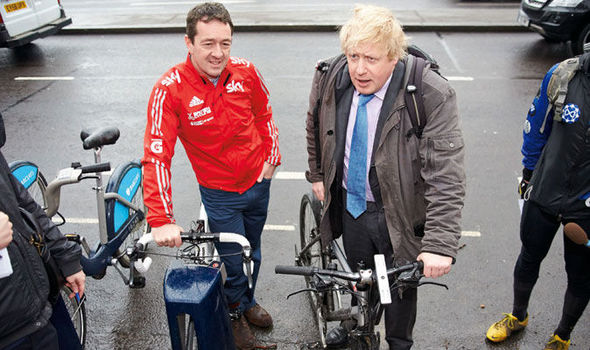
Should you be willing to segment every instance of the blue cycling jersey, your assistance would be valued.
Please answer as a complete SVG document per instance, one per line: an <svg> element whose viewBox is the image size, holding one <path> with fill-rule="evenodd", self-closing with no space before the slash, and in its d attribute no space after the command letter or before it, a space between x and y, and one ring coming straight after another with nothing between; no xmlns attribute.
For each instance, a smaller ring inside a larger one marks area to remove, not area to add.
<svg viewBox="0 0 590 350"><path fill-rule="evenodd" d="M534 170L537 162L548 139L552 129L553 116L554 110L549 102L547 94L547 88L552 75L558 64L555 64L545 75L538 93L534 100L528 112L523 131L523 144L521 150L523 157L522 163L524 167L530 170Z"/></svg>

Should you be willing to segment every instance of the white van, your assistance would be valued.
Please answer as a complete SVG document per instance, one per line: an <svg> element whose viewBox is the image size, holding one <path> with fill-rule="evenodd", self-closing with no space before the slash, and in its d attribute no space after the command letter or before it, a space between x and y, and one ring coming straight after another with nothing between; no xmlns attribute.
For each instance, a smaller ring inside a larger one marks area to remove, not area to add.
<svg viewBox="0 0 590 350"><path fill-rule="evenodd" d="M0 0L0 47L15 47L27 44L36 39L57 33L62 28L67 25L72 23L71 18L67 18L59 0Z"/></svg>

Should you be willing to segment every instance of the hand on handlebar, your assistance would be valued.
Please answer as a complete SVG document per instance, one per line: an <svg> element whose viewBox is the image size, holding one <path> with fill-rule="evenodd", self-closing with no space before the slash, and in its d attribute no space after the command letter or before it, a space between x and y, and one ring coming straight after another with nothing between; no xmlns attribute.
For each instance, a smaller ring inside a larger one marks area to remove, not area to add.
<svg viewBox="0 0 590 350"><path fill-rule="evenodd" d="M154 240L158 246L176 247L180 247L182 244L180 233L185 231L184 229L178 225L170 223L172 224L166 224L162 226L158 227L153 227L151 231Z"/></svg>
<svg viewBox="0 0 590 350"><path fill-rule="evenodd" d="M440 277L450 272L453 259L451 257L430 253L424 252L417 256L417 261L423 261L424 265L423 273L425 277L430 278L435 278Z"/></svg>

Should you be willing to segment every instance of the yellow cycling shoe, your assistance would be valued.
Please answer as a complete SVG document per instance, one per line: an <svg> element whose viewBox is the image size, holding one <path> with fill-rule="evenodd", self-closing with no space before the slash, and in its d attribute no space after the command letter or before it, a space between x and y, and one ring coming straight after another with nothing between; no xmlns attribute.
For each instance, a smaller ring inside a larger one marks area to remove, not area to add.
<svg viewBox="0 0 590 350"><path fill-rule="evenodd" d="M504 313L503 319L493 324L488 330L486 334L487 339L493 342L499 342L503 341L510 336L512 332L517 331L522 329L528 325L528 314L524 321L520 321L514 316L510 313Z"/></svg>
<svg viewBox="0 0 590 350"><path fill-rule="evenodd" d="M547 344L545 345L544 350L566 350L568 349L571 342L571 340L563 341L558 335L554 334L549 340Z"/></svg>

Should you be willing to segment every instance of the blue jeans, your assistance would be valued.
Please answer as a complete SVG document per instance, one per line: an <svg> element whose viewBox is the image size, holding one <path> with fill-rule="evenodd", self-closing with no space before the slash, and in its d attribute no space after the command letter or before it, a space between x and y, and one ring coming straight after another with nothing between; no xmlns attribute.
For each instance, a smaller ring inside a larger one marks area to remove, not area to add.
<svg viewBox="0 0 590 350"><path fill-rule="evenodd" d="M242 312L256 305L254 294L261 261L261 236L267 216L271 179L263 179L262 183L255 183L252 187L242 194L206 188L200 185L201 199L206 209L211 232L225 232L236 233L246 237L250 243L252 250L252 256L254 263L253 278L253 289L248 289L248 281L243 271L242 257L239 253L241 249L240 245L229 243L217 243L216 247L227 270L227 279L224 286L225 294L228 303L232 309L237 308Z"/></svg>

